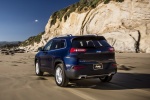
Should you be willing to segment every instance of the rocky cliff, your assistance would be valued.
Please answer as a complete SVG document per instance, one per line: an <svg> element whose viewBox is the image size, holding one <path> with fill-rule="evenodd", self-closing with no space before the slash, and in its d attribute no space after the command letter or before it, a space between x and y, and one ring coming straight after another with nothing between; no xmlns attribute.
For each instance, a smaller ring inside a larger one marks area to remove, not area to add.
<svg viewBox="0 0 150 100"><path fill-rule="evenodd" d="M28 49L35 51L39 46L43 46L48 40L57 35L66 34L79 35L92 34L96 34L104 36L112 46L114 46L116 51L121 52L139 52L150 53L150 0L124 0L123 2L119 2L111 1L107 4L102 3L102 2L98 4L95 8L89 9L86 8L86 11L80 12L77 11L77 9L68 16L62 16L62 20L56 18L55 24L51 22L54 21L54 16L51 16L45 28L45 34L42 35L42 38L40 43L34 43L34 46L27 46L27 50Z"/></svg>

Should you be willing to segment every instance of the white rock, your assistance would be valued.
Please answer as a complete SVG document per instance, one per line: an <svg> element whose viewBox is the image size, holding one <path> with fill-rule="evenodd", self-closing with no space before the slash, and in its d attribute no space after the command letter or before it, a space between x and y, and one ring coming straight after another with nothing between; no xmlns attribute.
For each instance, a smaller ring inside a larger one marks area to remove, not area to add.
<svg viewBox="0 0 150 100"><path fill-rule="evenodd" d="M45 28L45 33L42 37L42 41L38 44L34 44L34 46L29 46L28 50L34 49L38 49L35 47L43 46L48 40L57 35L69 33L68 34L78 35L89 34L97 34L105 36L109 43L114 46L116 51L123 52L135 52L136 48L135 48L138 41L139 41L139 48L141 52L143 52L150 53L150 0L123 0L125 1L121 3L112 1L108 4L102 4L104 3L99 4L96 8L83 13L78 13L74 12L70 14L70 16L66 21L62 20L61 23L58 19L55 25L51 25L51 20L52 20L51 16Z"/></svg>

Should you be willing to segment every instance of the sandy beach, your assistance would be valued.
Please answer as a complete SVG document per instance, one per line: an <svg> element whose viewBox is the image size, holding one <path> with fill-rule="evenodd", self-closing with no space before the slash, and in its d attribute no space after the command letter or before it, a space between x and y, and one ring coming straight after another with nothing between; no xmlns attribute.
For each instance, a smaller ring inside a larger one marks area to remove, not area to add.
<svg viewBox="0 0 150 100"><path fill-rule="evenodd" d="M88 79L70 83L70 84L67 88L63 88L56 86L54 79L54 78L46 73L44 76L40 77L36 76L34 70L34 53L19 53L12 56L13 55L4 55L0 54L0 100L100 100L100 98L103 100L111 100L115 99L120 100L127 100L125 99L134 100L149 100L150 98L150 85L149 87L150 81L150 54L146 54L126 53L118 53L116 54L116 58L118 65L118 73L115 75L113 80L109 83L104 84L97 79Z"/></svg>

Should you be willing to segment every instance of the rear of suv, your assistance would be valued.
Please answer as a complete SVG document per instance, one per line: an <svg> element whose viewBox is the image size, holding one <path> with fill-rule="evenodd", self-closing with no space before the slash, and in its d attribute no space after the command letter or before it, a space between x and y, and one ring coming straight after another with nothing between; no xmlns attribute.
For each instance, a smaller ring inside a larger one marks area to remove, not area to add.
<svg viewBox="0 0 150 100"><path fill-rule="evenodd" d="M103 82L109 82L112 78L115 73L116 75L117 69L117 65L116 65L114 48L107 43L106 39L102 36L89 35L85 36L77 36L67 35L69 36L60 37L56 37L50 40L43 48L39 48L39 52L36 54L35 59L35 69L36 75L41 76L42 76L44 72L49 72L49 73L54 75L56 84L59 86L67 86L69 80L78 79L94 78L98 78Z"/></svg>

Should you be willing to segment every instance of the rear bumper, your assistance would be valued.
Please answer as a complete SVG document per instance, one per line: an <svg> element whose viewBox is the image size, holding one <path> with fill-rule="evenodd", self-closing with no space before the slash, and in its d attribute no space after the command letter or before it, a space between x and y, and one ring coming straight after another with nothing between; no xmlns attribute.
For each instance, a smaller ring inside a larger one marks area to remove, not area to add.
<svg viewBox="0 0 150 100"><path fill-rule="evenodd" d="M116 72L112 72L108 74L96 75L89 75L91 76L85 75L80 75L76 78L78 79L82 79L91 78L97 78L106 76L110 76L116 74Z"/></svg>
<svg viewBox="0 0 150 100"><path fill-rule="evenodd" d="M102 69L96 70L95 71L91 65L85 66L85 68L79 70L69 69L71 70L66 70L66 76L70 79L81 79L90 78L94 78L108 76L113 75L117 73L117 67L111 66L110 67L110 63L109 66L104 66L104 68Z"/></svg>

